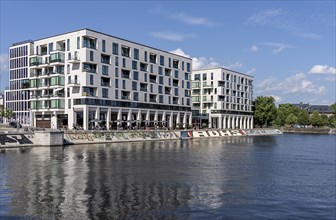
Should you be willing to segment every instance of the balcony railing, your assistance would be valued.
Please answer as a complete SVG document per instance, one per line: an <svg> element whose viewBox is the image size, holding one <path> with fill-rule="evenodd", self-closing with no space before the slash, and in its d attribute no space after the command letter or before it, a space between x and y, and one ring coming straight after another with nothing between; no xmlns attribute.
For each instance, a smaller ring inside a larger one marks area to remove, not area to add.
<svg viewBox="0 0 336 220"><path fill-rule="evenodd" d="M150 102L156 102L156 99L150 99Z"/></svg>
<svg viewBox="0 0 336 220"><path fill-rule="evenodd" d="M130 100L130 96L122 96L121 99L126 100Z"/></svg>
<svg viewBox="0 0 336 220"><path fill-rule="evenodd" d="M86 68L83 70L85 72L96 73L96 69Z"/></svg>
<svg viewBox="0 0 336 220"><path fill-rule="evenodd" d="M145 91L146 93L147 89L148 88L140 88L140 91Z"/></svg>

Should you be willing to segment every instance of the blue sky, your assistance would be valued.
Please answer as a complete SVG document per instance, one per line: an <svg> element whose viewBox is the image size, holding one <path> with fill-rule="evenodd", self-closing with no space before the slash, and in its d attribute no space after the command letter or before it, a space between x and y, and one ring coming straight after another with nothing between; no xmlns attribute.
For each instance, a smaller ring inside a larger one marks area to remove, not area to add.
<svg viewBox="0 0 336 220"><path fill-rule="evenodd" d="M302 102L314 104L330 104L335 102L336 67L335 36L335 1L110 1L1 1L0 3L1 9L0 26L1 78L1 92L8 84L8 48L12 43L28 39L38 39L83 28L88 28L165 50L192 57L195 69L220 66L254 76L254 97L261 95L273 95L278 103L295 103Z"/></svg>

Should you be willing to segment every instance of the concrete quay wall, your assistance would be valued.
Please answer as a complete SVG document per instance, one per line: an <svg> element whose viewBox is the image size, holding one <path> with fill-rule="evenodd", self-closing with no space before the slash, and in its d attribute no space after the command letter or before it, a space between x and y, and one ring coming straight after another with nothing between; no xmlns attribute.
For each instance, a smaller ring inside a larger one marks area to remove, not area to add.
<svg viewBox="0 0 336 220"><path fill-rule="evenodd" d="M256 130L168 130L132 131L134 130L126 131L55 131L40 131L20 133L16 132L6 133L0 133L0 148L12 147L37 146L53 146L66 145L79 144L102 143L120 142L141 141L175 140L197 138L214 138L242 136L271 135L281 134L280 130L272 129L261 129Z"/></svg>

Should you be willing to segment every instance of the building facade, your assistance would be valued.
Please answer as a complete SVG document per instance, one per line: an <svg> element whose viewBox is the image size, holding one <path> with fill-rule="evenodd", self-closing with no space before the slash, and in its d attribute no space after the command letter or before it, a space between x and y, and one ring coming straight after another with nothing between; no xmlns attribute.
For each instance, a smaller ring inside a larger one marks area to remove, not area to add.
<svg viewBox="0 0 336 220"><path fill-rule="evenodd" d="M214 68L210 69L198 70L192 72L192 96L193 127L203 127L223 129L253 129L253 123L252 101L253 95L253 78L254 77L224 68Z"/></svg>
<svg viewBox="0 0 336 220"><path fill-rule="evenodd" d="M28 40L29 41L24 41L13 44L9 49L9 90L5 90L5 107L14 111L13 120L20 122L21 124L28 125L30 124L29 103L30 94L29 87L29 56L32 51L32 41Z"/></svg>
<svg viewBox="0 0 336 220"><path fill-rule="evenodd" d="M90 129L99 125L104 126L108 129L114 129L136 127L168 127L173 128L179 126L185 127L192 123L191 110L191 81L190 83L192 64L191 59L133 42L88 29L84 29L30 42L31 50L27 50L27 75L29 91L28 98L31 124L36 127L55 128L77 128Z"/></svg>

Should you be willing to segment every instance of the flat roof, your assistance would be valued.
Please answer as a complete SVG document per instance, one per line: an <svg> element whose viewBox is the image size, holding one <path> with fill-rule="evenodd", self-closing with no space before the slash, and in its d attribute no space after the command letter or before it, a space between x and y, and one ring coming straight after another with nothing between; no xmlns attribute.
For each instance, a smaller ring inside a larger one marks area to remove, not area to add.
<svg viewBox="0 0 336 220"><path fill-rule="evenodd" d="M156 48L142 44L132 41L124 39L124 38L117 37L112 35L97 31L87 28L83 28L81 29L64 33L51 36L42 38L35 40L36 41L42 40L50 38L67 34L81 31L86 30L94 32L100 34L115 38L121 40L132 43L142 46L143 46L160 51L171 54L177 56L187 59L192 60L191 58L183 56L166 51L165 51L161 49Z"/></svg>
<svg viewBox="0 0 336 220"><path fill-rule="evenodd" d="M219 69L226 70L236 73L240 74L254 78L254 76L238 72L238 71L231 70L226 68L220 67L214 67L212 68L207 68L196 70L194 70L191 72L196 71L203 71L212 70Z"/></svg>

